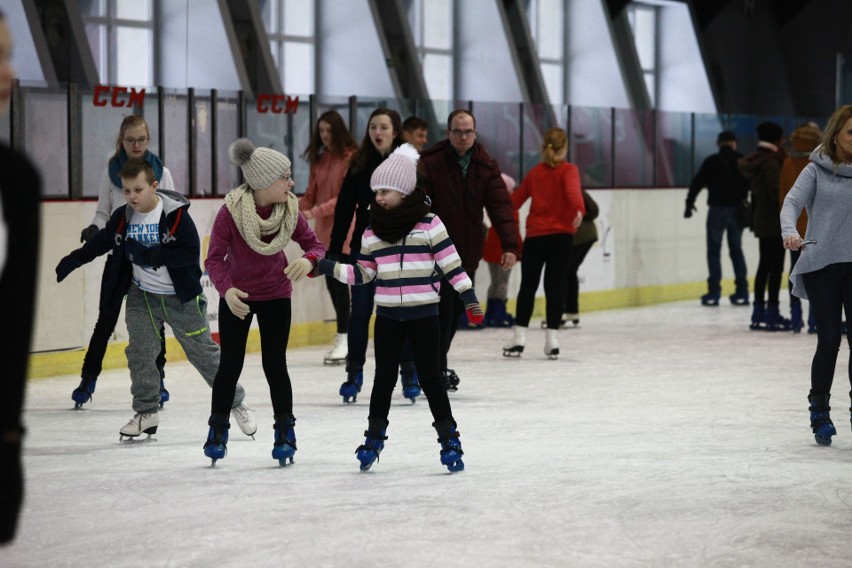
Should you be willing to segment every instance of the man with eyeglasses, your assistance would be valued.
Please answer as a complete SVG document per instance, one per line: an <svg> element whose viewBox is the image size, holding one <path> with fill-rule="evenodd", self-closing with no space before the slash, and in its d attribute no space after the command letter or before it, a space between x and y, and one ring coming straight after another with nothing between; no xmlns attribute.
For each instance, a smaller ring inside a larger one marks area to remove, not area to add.
<svg viewBox="0 0 852 568"><path fill-rule="evenodd" d="M503 251L501 263L504 270L510 270L517 260L518 244L511 200L497 163L476 139L476 122L472 112L459 108L450 113L448 120L447 139L439 142L421 155L420 165L421 183L432 201L432 211L441 218L462 260L464 269L473 279L482 256L486 231L483 224L484 207L499 237ZM447 354L458 326L458 318L464 311L464 306L453 288L442 281L439 306L441 329L441 363L444 385L448 391L456 391L459 379L455 372L447 367Z"/></svg>

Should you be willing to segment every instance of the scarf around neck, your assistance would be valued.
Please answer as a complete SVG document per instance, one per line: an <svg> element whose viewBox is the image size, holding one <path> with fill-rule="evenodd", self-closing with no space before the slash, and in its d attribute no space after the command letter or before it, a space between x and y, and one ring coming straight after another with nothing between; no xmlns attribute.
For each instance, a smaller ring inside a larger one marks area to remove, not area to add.
<svg viewBox="0 0 852 568"><path fill-rule="evenodd" d="M288 202L273 204L272 213L268 219L262 219L258 214L253 192L245 183L244 184L229 192L225 197L225 203L242 237L252 250L266 256L271 256L283 250L289 242L298 220L298 201L294 193L288 193ZM275 235L270 242L264 242L261 237Z"/></svg>
<svg viewBox="0 0 852 568"><path fill-rule="evenodd" d="M430 212L431 201L422 189L417 187L414 192L405 198L400 206L394 209L388 210L383 209L374 203L370 207L370 226L376 235L385 242L394 243L406 236L418 222L422 220L424 216Z"/></svg>
<svg viewBox="0 0 852 568"><path fill-rule="evenodd" d="M119 173L121 169L129 159L124 148L121 148L118 155L109 160L108 169L110 179L114 186L121 188L122 182ZM142 158L152 167L157 182L161 181L164 168L162 161L157 155L146 150Z"/></svg>

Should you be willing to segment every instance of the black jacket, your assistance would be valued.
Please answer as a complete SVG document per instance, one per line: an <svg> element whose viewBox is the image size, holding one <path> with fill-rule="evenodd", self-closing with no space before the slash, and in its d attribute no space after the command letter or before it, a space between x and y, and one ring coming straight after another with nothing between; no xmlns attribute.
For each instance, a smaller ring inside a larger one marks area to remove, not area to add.
<svg viewBox="0 0 852 568"><path fill-rule="evenodd" d="M744 198L748 197L749 181L740 173L737 162L743 155L728 146L721 146L719 152L706 158L690 184L687 201L690 205L694 204L696 197L703 187L708 187L708 206L738 206Z"/></svg>

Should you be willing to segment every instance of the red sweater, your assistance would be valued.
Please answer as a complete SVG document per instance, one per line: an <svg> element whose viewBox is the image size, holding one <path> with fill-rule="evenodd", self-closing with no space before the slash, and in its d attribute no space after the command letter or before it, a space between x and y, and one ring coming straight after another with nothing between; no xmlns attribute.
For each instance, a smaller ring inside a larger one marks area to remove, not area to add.
<svg viewBox="0 0 852 568"><path fill-rule="evenodd" d="M574 234L577 230L571 225L578 211L585 216L585 208L581 188L578 167L567 162L560 162L555 168L541 163L530 170L520 185L511 196L513 206L518 210L528 198L533 198L526 224L526 238L562 233Z"/></svg>

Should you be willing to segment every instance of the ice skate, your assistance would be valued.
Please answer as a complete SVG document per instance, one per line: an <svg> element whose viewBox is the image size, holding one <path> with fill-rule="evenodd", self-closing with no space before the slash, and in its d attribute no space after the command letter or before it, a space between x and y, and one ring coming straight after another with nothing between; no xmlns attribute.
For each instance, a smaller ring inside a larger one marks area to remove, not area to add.
<svg viewBox="0 0 852 568"><path fill-rule="evenodd" d="M170 395L169 391L165 388L164 381L164 372L161 368L160 373L161 376L160 381L160 392L159 390L160 398L159 405L160 409L164 409L164 404L170 400Z"/></svg>
<svg viewBox="0 0 852 568"><path fill-rule="evenodd" d="M765 305L763 300L755 299L753 303L753 309L751 317L750 330L766 330L765 317Z"/></svg>
<svg viewBox="0 0 852 568"><path fill-rule="evenodd" d="M489 298L487 301L487 306L484 320L482 325L485 327L512 327L514 324L514 317L506 311L507 300L503 299L497 299Z"/></svg>
<svg viewBox="0 0 852 568"><path fill-rule="evenodd" d="M703 295L700 299L702 306L715 307L719 306L719 302L720 294L718 293L710 293Z"/></svg>
<svg viewBox="0 0 852 568"><path fill-rule="evenodd" d="M336 365L345 364L348 353L348 336L345 332L336 334L334 343L332 348L324 357L324 365Z"/></svg>
<svg viewBox="0 0 852 568"><path fill-rule="evenodd" d="M524 350L526 339L527 327L524 327L516 325L514 328L514 335L511 341L503 346L503 356L508 357L520 357Z"/></svg>
<svg viewBox="0 0 852 568"><path fill-rule="evenodd" d="M241 431L247 436L249 436L253 439L257 429L257 424L253 410L244 403L241 404L231 409L231 414Z"/></svg>
<svg viewBox="0 0 852 568"><path fill-rule="evenodd" d="M96 387L96 379L91 379L83 378L78 387L73 390L71 397L75 404L75 409L81 409L84 404L90 402L92 399L92 395L95 391Z"/></svg>
<svg viewBox="0 0 852 568"><path fill-rule="evenodd" d="M558 330L546 329L546 338L544 348L544 353L549 360L554 360L558 358L559 353Z"/></svg>
<svg viewBox="0 0 852 568"><path fill-rule="evenodd" d="M416 398L422 393L415 367L412 361L400 364L400 375L401 379L403 396L411 401L412 405L416 402Z"/></svg>
<svg viewBox="0 0 852 568"><path fill-rule="evenodd" d="M578 313L567 313L563 313L563 314L560 326L560 329L574 329L579 327L580 320Z"/></svg>
<svg viewBox="0 0 852 568"><path fill-rule="evenodd" d="M432 424L438 434L438 441L441 445L440 456L440 461L451 472L459 472L464 470L464 464L462 460L463 452L459 438L459 433L455 421L450 418L446 418Z"/></svg>
<svg viewBox="0 0 852 568"><path fill-rule="evenodd" d="M739 306L747 306L750 304L749 299L749 294L746 290L745 292L737 292L729 296L729 300L732 305Z"/></svg>
<svg viewBox="0 0 852 568"><path fill-rule="evenodd" d="M294 455L297 450L296 443L296 436L294 431L295 417L291 414L287 416L276 417L274 427L274 444L272 452L272 457L279 461L279 465L283 467L287 465L288 459L290 464L294 463Z"/></svg>
<svg viewBox="0 0 852 568"><path fill-rule="evenodd" d="M342 383L338 393L343 397L343 403L352 403L356 402L358 393L360 392L363 382L363 369L353 369L347 368L347 378L346 382Z"/></svg>
<svg viewBox="0 0 852 568"><path fill-rule="evenodd" d="M791 311L790 324L791 328L794 333L800 333L804 325L801 302L797 302L793 301L791 304Z"/></svg>
<svg viewBox="0 0 852 568"><path fill-rule="evenodd" d="M204 455L212 460L211 467L215 467L217 460L222 459L227 456L227 445L230 426L227 415L221 414L213 414L209 419L208 424L210 427L207 440L203 447Z"/></svg>
<svg viewBox="0 0 852 568"><path fill-rule="evenodd" d="M369 470L375 462L379 461L379 456L384 446L384 441L387 440L386 431L388 424L387 420L376 420L370 419L368 429L364 433L366 438L364 443L356 449L356 456L360 463L360 470L365 471Z"/></svg>
<svg viewBox="0 0 852 568"><path fill-rule="evenodd" d="M120 442L137 441L134 439L144 433L148 435L147 438L140 441L157 440L151 436L157 432L159 421L158 413L136 413L132 419L123 427L120 430Z"/></svg>
<svg viewBox="0 0 852 568"><path fill-rule="evenodd" d="M778 304L769 304L766 308L764 320L765 325L764 329L767 331L788 331L792 329L792 325L791 322L780 314Z"/></svg>
<svg viewBox="0 0 852 568"><path fill-rule="evenodd" d="M830 417L830 409L829 402L830 394L820 395L815 395L812 393L808 395L811 427L814 434L815 440L818 444L826 446L831 445L832 442L831 437L837 434L836 429Z"/></svg>
<svg viewBox="0 0 852 568"><path fill-rule="evenodd" d="M442 383L444 387L447 392L456 392L460 383L460 379L456 373L453 369L446 369L442 371Z"/></svg>

